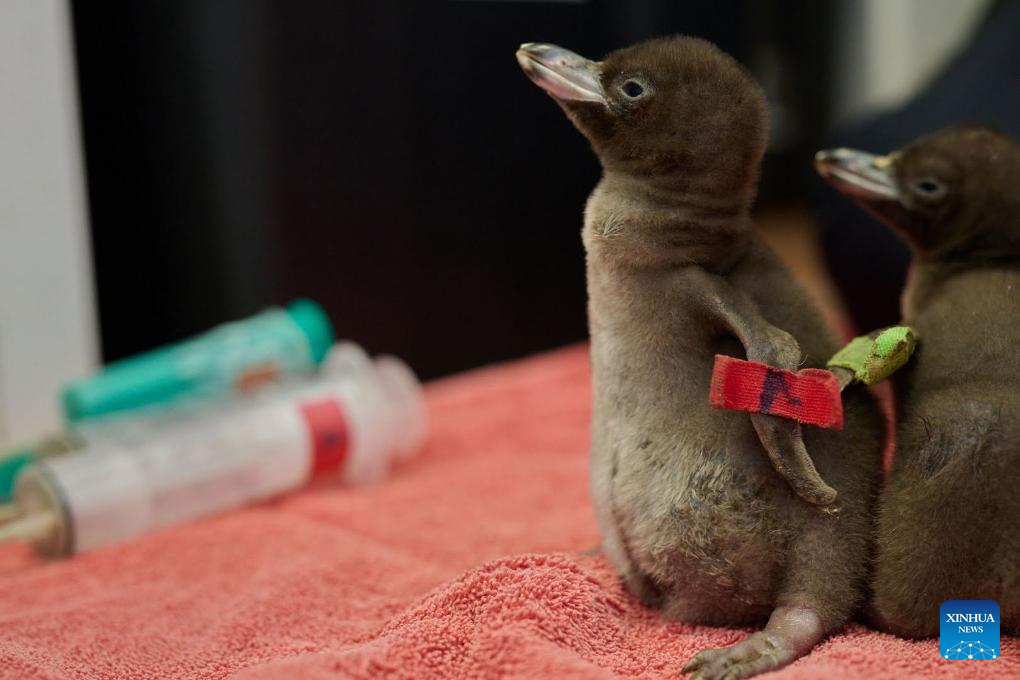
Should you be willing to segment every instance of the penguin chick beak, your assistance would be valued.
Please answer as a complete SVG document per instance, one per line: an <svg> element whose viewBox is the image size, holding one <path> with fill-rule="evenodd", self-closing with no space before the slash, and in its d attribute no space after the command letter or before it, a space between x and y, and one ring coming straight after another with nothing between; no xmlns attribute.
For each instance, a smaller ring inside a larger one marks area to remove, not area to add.
<svg viewBox="0 0 1020 680"><path fill-rule="evenodd" d="M900 193L893 170L895 156L877 156L866 152L843 148L819 151L815 157L815 167L818 173L835 188L844 194L868 203L884 201L900 202Z"/></svg>
<svg viewBox="0 0 1020 680"><path fill-rule="evenodd" d="M605 93L601 83L601 64L584 58L577 54L558 46L545 43L525 43L518 49L516 56L520 66L532 81L556 99L563 102L587 102L607 105Z"/></svg>

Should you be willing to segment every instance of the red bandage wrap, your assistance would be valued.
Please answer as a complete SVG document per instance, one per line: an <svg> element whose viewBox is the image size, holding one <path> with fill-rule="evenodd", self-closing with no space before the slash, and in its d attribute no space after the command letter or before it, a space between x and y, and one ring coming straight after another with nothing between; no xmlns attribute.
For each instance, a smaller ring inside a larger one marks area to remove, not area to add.
<svg viewBox="0 0 1020 680"><path fill-rule="evenodd" d="M843 410L839 386L834 374L823 369L807 368L796 372L775 368L762 363L747 361L716 354L710 392L710 404L717 408L770 414L821 427L839 430L843 425Z"/></svg>

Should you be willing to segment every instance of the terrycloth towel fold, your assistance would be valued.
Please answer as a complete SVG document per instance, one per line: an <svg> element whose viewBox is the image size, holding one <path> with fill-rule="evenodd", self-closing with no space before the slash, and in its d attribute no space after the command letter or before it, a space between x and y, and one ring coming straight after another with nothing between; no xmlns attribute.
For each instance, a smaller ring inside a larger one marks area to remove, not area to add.
<svg viewBox="0 0 1020 680"><path fill-rule="evenodd" d="M625 676L675 679L686 660L700 648L736 643L749 631L692 626L666 620L630 599L603 558L576 556L598 541L587 493L588 368L584 348L572 348L527 361L480 371L429 386L428 397L433 432L425 455L401 466L387 483L367 490L320 486L278 501L204 520L62 562L44 563L19 547L0 548L0 678L224 677L277 678L390 677L394 678L513 677L602 678ZM937 641L907 642L853 625L792 666L767 678L972 678L1020 676L1020 640L1004 638L1001 658L990 662L942 661Z"/></svg>

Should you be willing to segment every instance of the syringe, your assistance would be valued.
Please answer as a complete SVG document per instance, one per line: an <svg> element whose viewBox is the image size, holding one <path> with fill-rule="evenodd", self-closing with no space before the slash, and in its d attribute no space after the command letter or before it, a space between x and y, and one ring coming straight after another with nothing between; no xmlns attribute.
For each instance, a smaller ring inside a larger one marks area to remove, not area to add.
<svg viewBox="0 0 1020 680"><path fill-rule="evenodd" d="M10 501L14 493L14 483L22 468L32 463L63 455L76 454L109 445L133 449L159 436L163 429L177 429L181 422L208 415L217 413L215 406L224 400L194 399L179 400L172 404L156 404L136 408L127 413L114 413L87 419L70 424L68 429L0 454L0 522L6 521L18 510ZM371 360L361 347L351 341L342 341L332 346L320 362L320 375L335 376L351 373L371 365ZM279 391L308 380L308 376L283 373L274 384L263 385L262 389ZM252 390L244 397L235 397L241 399L254 396L258 390Z"/></svg>
<svg viewBox="0 0 1020 680"><path fill-rule="evenodd" d="M424 413L420 385L408 366L394 357L382 357L370 363L354 355L331 357L325 378L306 385L209 410L168 433L164 427L150 440L132 447L108 443L89 448L85 453L48 460L27 467L19 476L14 492L19 516L0 527L0 541L29 541L45 556L75 554L184 521L264 499L301 487L315 474L338 471L347 483L360 484L381 480L393 457L417 450L424 436Z"/></svg>

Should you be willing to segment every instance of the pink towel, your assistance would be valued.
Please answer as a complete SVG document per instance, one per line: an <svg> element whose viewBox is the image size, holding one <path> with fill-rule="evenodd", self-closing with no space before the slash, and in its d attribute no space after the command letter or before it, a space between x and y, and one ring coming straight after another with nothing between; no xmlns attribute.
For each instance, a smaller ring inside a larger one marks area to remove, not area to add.
<svg viewBox="0 0 1020 680"><path fill-rule="evenodd" d="M424 455L401 466L385 485L355 490L323 485L275 502L210 518L66 561L45 563L20 546L0 548L0 678L301 677L483 678L500 676L576 678L677 678L681 667L698 649L738 642L749 630L700 627L670 621L632 601L602 558L576 556L598 541L587 493L588 367L584 348L571 348L530 360L480 371L431 385L427 391L433 432ZM937 641L909 642L852 625L773 678L966 678L1020 676L1020 639L1004 639L1001 659L984 662L942 661Z"/></svg>

